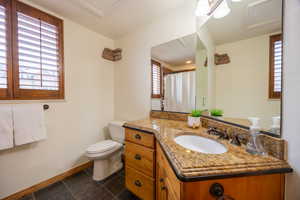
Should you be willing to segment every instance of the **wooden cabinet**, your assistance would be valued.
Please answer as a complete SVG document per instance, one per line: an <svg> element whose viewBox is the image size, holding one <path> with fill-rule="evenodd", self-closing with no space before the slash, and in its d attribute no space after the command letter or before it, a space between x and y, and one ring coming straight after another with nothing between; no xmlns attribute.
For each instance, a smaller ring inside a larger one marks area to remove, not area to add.
<svg viewBox="0 0 300 200"><path fill-rule="evenodd" d="M155 139L153 134L149 133L147 133L139 131L132 129L125 128L125 140L130 142L145 146L146 147L154 149L155 145Z"/></svg>
<svg viewBox="0 0 300 200"><path fill-rule="evenodd" d="M156 190L157 192L157 200L180 200L181 183L177 178L173 171L168 163L167 159L165 157L163 152L158 143L156 148L157 150L157 157L156 166L157 178L156 176L157 184Z"/></svg>
<svg viewBox="0 0 300 200"><path fill-rule="evenodd" d="M272 174L270 175L250 176L244 177L240 177L224 179L212 180L207 181L189 182L183 184L184 199L193 200L216 200L216 198L211 195L209 191L213 184L218 183L222 185L224 189L224 194L230 197L235 200L284 200L284 175L280 174Z"/></svg>
<svg viewBox="0 0 300 200"><path fill-rule="evenodd" d="M144 200L155 200L155 160L155 139L153 134L143 132L131 129L125 128L125 136L126 140L125 145L125 182L126 188L139 197Z"/></svg>
<svg viewBox="0 0 300 200"><path fill-rule="evenodd" d="M155 189L155 181L153 178L146 175L141 172L130 167L126 166L125 171L126 171L125 184L127 188L128 189L136 195L144 200L152 200L154 199Z"/></svg>
<svg viewBox="0 0 300 200"><path fill-rule="evenodd" d="M157 165L156 163L157 171L157 195L156 193L157 200L214 200L218 199L210 194L210 189L217 184L218 187L220 184L224 191L224 195L228 197L223 199L225 200L273 200L284 200L284 174L276 174L253 176L238 177L232 178L208 180L204 181L184 182L179 181L175 175L159 144L157 144Z"/></svg>
<svg viewBox="0 0 300 200"><path fill-rule="evenodd" d="M141 171L142 172L146 175L151 176L149 177L154 177L155 161L155 154L154 149L147 148L143 146L135 144L130 142L126 142L125 154L126 164L131 167Z"/></svg>
<svg viewBox="0 0 300 200"><path fill-rule="evenodd" d="M157 172L157 174L156 181L157 179L156 190L156 200L179 200L179 198L177 196L175 191L174 190L173 184L170 179L167 175L166 170L165 172L164 166L158 163L157 164L156 168Z"/></svg>
<svg viewBox="0 0 300 200"><path fill-rule="evenodd" d="M126 187L137 196L144 200L215 200L218 198L211 194L211 188L215 188L215 192L219 193L220 188L224 191L224 195L229 198L220 198L218 199L231 200L284 200L284 174L276 174L253 176L236 177L232 178L207 180L203 181L183 182L178 179L174 172L159 143L155 141L154 135L152 134L126 128L125 159L125 181Z"/></svg>

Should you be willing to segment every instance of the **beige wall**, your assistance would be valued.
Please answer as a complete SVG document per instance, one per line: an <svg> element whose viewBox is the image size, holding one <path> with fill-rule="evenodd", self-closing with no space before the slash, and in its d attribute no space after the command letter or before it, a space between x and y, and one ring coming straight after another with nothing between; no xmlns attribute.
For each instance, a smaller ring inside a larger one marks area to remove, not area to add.
<svg viewBox="0 0 300 200"><path fill-rule="evenodd" d="M216 47L216 52L221 54L226 52L230 57L231 62L228 64L216 66L216 107L224 110L225 116L230 117L244 118L256 116L261 118L261 124L263 128L270 128L272 121L272 116L280 115L280 100L272 100L268 99L269 63L269 35L264 35L258 37L221 45Z"/></svg>
<svg viewBox="0 0 300 200"><path fill-rule="evenodd" d="M300 33L299 21L300 17L300 0L285 0L284 34L284 54L283 61L284 59L283 75L284 79L283 100L283 138L287 140L288 146L288 161L294 170L292 174L287 175L286 190L286 200L300 200L300 192L299 188L300 184L300 149L299 151L300 143L300 125L299 121L300 111L300 72L300 58L299 60L300 52L300 41L299 37Z"/></svg>
<svg viewBox="0 0 300 200"><path fill-rule="evenodd" d="M91 31L66 19L64 20L65 70L65 83L66 101L43 101L50 105L50 109L45 111L48 139L43 141L0 152L0 199L6 196L38 183L49 178L59 174L79 164L88 161L84 155L86 147L104 138L104 130L108 122L113 119L113 110L114 64L101 58L101 53L104 47L114 47L113 41Z"/></svg>
<svg viewBox="0 0 300 200"><path fill-rule="evenodd" d="M194 11L196 4L196 0L185 1L184 5L177 9L168 12L165 16L150 24L141 28L135 32L126 36L121 39L116 41L116 47L123 49L123 56L122 60L116 63L115 78L115 115L117 119L131 120L145 118L148 116L151 108L151 70L150 66L151 52L151 47L188 35L196 32Z"/></svg>
<svg viewBox="0 0 300 200"><path fill-rule="evenodd" d="M196 58L196 66L197 64L196 73L196 109L205 110L203 109L208 109L207 101L208 99L208 68L209 67L205 66L205 61L207 58L207 51L203 46L201 41L199 39L197 43Z"/></svg>
<svg viewBox="0 0 300 200"><path fill-rule="evenodd" d="M216 49L213 39L210 34L208 28L204 25L200 25L202 24L204 20L209 20L206 18L202 19L200 17L197 21L197 32L200 40L205 47L206 49L208 61L206 75L207 73L207 95L205 109L210 109L215 107L216 99L216 94L215 75L215 71L214 56ZM197 97L197 102L199 105L199 99L201 105L202 99Z"/></svg>

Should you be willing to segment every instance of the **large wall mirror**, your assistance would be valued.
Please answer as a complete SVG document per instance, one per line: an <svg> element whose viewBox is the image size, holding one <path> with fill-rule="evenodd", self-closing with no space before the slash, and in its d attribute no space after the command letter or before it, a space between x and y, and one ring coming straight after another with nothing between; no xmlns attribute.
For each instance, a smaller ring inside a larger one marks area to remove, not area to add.
<svg viewBox="0 0 300 200"><path fill-rule="evenodd" d="M216 109L223 111L220 116L212 116L210 112L203 112L209 117L246 127L250 126L249 117L259 117L262 131L280 136L282 75L282 0L244 0L237 2L223 0L227 2L227 8L231 11L225 16L211 16L205 24L200 27L198 32L193 34L182 37L151 48L151 62L152 92L151 96L152 110L190 113L193 109L197 109L210 111Z"/></svg>

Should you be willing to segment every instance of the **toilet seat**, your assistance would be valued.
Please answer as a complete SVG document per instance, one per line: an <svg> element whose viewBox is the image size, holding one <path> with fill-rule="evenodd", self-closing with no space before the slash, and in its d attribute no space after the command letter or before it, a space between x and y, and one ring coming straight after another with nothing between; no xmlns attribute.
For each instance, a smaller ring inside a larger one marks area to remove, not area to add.
<svg viewBox="0 0 300 200"><path fill-rule="evenodd" d="M125 121L113 121L109 122L109 125L118 126L116 127L121 127L127 122Z"/></svg>
<svg viewBox="0 0 300 200"><path fill-rule="evenodd" d="M119 146L118 144L120 143L110 140L105 140L100 142L99 142L95 144L89 146L86 151L88 152L86 153L92 154L97 153L101 153L112 150L113 149L115 148L113 147Z"/></svg>
<svg viewBox="0 0 300 200"><path fill-rule="evenodd" d="M122 144L115 141L109 140L105 140L100 142L99 142L88 147L86 151L86 156L90 158L91 159L103 159L118 151L118 150L122 148L123 145Z"/></svg>

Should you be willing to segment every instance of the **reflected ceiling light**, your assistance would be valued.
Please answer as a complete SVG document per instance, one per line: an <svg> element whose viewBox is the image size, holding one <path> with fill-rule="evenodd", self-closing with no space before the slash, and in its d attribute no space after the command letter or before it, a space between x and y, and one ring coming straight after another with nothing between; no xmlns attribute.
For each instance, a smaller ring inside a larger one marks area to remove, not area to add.
<svg viewBox="0 0 300 200"><path fill-rule="evenodd" d="M192 62L193 61L190 60L186 61L186 64L191 64Z"/></svg>
<svg viewBox="0 0 300 200"><path fill-rule="evenodd" d="M227 2L228 1L224 0L222 2L214 12L213 17L217 19L224 17L229 14L231 10L230 9L228 6Z"/></svg>
<svg viewBox="0 0 300 200"><path fill-rule="evenodd" d="M210 10L210 6L208 0L199 0L197 6L195 13L195 15L199 17L202 16L207 16Z"/></svg>
<svg viewBox="0 0 300 200"><path fill-rule="evenodd" d="M230 0L233 2L241 2L243 0Z"/></svg>

